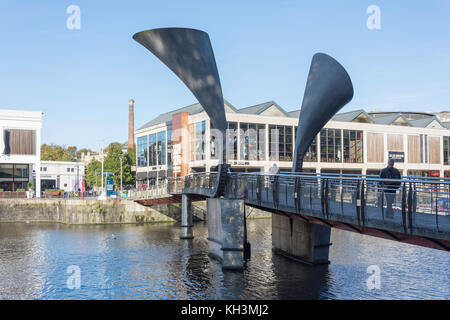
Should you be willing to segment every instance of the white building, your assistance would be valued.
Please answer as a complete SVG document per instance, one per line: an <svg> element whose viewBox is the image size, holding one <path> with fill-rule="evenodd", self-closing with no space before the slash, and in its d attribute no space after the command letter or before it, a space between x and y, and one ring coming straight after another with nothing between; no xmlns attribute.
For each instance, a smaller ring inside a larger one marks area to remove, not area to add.
<svg viewBox="0 0 450 320"><path fill-rule="evenodd" d="M33 175L32 166L40 168L40 139L42 123L42 112L38 111L27 111L0 109L0 129L1 133L0 140L0 188L4 191L15 191L19 189L26 189L29 182L33 181ZM39 198L40 195L40 172L36 171L36 193Z"/></svg>
<svg viewBox="0 0 450 320"><path fill-rule="evenodd" d="M435 176L450 177L450 122L440 121L436 115L430 113L401 111L381 112L368 112L360 109L336 114L324 127L313 141L304 159L303 170L313 172L353 174L378 174L390 157L396 160L396 166L403 175ZM136 156L137 172L136 176L137 184L153 184L155 180L213 170L218 164L218 140L213 133L209 117L200 104L195 104L162 114L139 128L135 133L137 143ZM237 109L225 100L225 108L228 125L227 136L227 160L235 172L252 172L267 171L275 162L282 172L291 171L297 129L300 110L288 112L272 101L245 108Z"/></svg>
<svg viewBox="0 0 450 320"><path fill-rule="evenodd" d="M67 192L73 192L80 189L85 178L85 167L84 163L80 162L47 161L41 161L39 169L35 171L40 172L41 180L41 187L44 192L47 189L61 189Z"/></svg>

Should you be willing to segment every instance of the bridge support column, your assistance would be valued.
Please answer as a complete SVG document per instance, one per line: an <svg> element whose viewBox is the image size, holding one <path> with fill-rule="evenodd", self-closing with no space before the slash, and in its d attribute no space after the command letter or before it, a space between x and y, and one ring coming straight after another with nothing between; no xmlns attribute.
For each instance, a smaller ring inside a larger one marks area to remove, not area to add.
<svg viewBox="0 0 450 320"><path fill-rule="evenodd" d="M181 223L181 234L180 239L192 239L193 237L193 222L192 203L191 198L187 195L183 194L182 197L182 202Z"/></svg>
<svg viewBox="0 0 450 320"><path fill-rule="evenodd" d="M321 264L329 264L329 255L330 237L331 229L328 227L303 221L299 219L292 218L282 215L272 214L272 242L275 253L283 255L294 260L314 265Z"/></svg>
<svg viewBox="0 0 450 320"><path fill-rule="evenodd" d="M222 269L231 269L240 270L244 268L244 204L243 200L227 199L207 198L208 224L209 256L222 262Z"/></svg>

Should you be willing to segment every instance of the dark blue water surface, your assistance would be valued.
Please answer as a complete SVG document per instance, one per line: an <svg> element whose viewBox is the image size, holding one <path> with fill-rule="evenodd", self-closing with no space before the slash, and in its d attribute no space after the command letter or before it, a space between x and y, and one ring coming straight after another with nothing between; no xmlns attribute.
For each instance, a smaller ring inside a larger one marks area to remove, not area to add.
<svg viewBox="0 0 450 320"><path fill-rule="evenodd" d="M249 238L252 245L252 255L245 272L222 271L220 264L208 257L207 226L202 223L196 224L194 231L195 240L180 240L180 227L176 224L118 225L98 226L70 226L54 224L34 224L6 223L0 224L0 299L450 299L450 253L332 229L331 265L315 267L300 264L274 254L271 248L271 219L261 219L248 221ZM376 264L380 269L380 289L369 290L366 281L369 275L366 268ZM80 289L69 289L66 282L71 275L66 270L72 265L79 266L81 285Z"/></svg>

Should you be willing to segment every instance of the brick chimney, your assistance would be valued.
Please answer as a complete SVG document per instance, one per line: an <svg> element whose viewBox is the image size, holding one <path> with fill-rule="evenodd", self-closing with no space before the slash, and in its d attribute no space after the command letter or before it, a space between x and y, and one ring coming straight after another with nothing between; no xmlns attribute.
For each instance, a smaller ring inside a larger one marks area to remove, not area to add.
<svg viewBox="0 0 450 320"><path fill-rule="evenodd" d="M128 101L129 105L129 119L128 138L128 148L134 148L135 144L134 143L134 101L135 100L131 99Z"/></svg>

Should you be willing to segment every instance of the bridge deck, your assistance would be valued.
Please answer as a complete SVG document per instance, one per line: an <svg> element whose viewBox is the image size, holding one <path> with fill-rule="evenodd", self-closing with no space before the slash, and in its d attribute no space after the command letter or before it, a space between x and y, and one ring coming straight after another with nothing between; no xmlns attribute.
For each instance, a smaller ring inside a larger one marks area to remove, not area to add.
<svg viewBox="0 0 450 320"><path fill-rule="evenodd" d="M393 182L374 178L327 175L313 176L305 174L291 175L282 174L278 175L237 173L229 175L225 197L243 199L246 204L279 214L284 214L310 221L344 229L444 250L450 250L450 182L445 180L430 180L406 179L398 180L398 188L384 187ZM207 172L186 177L183 193L207 195L214 176ZM392 198L392 218L388 214L389 207L386 201ZM394 192L391 196L390 191Z"/></svg>

